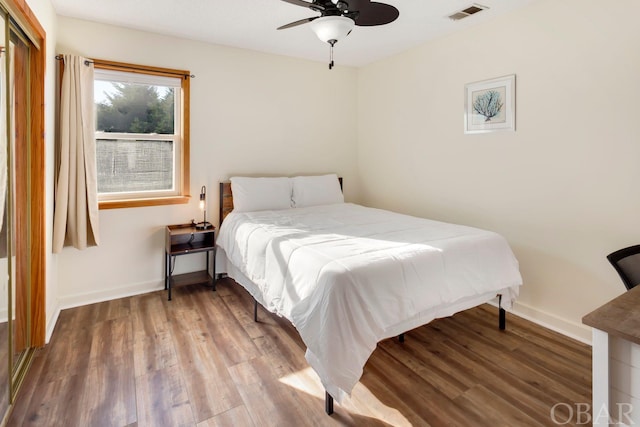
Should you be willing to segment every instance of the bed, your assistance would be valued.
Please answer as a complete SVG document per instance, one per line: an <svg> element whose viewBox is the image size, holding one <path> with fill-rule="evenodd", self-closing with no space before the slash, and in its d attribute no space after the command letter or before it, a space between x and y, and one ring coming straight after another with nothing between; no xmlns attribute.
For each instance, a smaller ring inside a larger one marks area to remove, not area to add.
<svg viewBox="0 0 640 427"><path fill-rule="evenodd" d="M470 227L429 220L343 202L342 181L334 174L313 177L246 178L236 177L220 185L220 211L221 225L217 238L219 264L224 272L247 290L266 309L289 320L297 329L307 348L306 359L319 376L326 391L326 413L333 413L333 398L340 403L360 379L365 364L379 341L396 336L441 317L449 316L499 297L500 328L504 329L504 308L509 309L517 296L522 282L517 261L505 239L497 233Z"/></svg>

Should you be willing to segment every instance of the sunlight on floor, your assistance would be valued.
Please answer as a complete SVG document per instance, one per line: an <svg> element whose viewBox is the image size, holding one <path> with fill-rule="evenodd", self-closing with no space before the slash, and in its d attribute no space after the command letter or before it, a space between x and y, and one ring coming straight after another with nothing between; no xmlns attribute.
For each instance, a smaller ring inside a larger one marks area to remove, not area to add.
<svg viewBox="0 0 640 427"><path fill-rule="evenodd" d="M354 388L351 397L347 397L343 403L338 405L353 414L377 419L394 426L411 426L411 423L397 410L387 406L378 400L376 396L372 393L362 384L358 383ZM325 397L325 391L318 376L312 368L307 368L280 378L279 381L289 386L304 392L324 401Z"/></svg>

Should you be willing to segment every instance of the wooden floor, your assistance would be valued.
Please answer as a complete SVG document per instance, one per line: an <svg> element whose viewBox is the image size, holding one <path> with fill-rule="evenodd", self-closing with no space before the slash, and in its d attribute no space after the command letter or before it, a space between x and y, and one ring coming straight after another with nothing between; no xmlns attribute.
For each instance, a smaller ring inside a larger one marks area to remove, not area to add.
<svg viewBox="0 0 640 427"><path fill-rule="evenodd" d="M259 323L253 323L253 302L245 291L227 278L219 282L217 293L199 285L175 288L172 301L167 303L165 291L161 291L62 311L50 343L37 354L8 424L12 426L332 426L336 425L373 426L516 426L575 425L575 403L591 403L591 348L509 314L506 332L497 329L497 310L490 306L479 307L410 331L402 345L396 338L381 342L366 365L364 375L345 405L336 405L333 417L324 414L324 393L317 377L304 360L304 346L294 328L286 321L259 309Z"/></svg>

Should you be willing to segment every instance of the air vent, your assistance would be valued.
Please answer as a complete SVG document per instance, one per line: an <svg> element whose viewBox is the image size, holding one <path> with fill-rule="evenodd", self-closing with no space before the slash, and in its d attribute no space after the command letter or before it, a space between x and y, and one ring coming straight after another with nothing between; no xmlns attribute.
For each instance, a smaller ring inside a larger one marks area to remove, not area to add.
<svg viewBox="0 0 640 427"><path fill-rule="evenodd" d="M447 17L455 21L460 20L477 13L487 9L489 7L477 4L472 4L472 5L462 10L455 12Z"/></svg>

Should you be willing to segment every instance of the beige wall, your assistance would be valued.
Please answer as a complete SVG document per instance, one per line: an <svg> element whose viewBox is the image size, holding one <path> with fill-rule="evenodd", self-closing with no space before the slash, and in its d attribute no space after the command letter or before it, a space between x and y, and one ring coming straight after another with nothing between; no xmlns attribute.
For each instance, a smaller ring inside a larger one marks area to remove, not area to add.
<svg viewBox="0 0 640 427"><path fill-rule="evenodd" d="M519 312L589 341L591 332L580 324L582 316L624 291L624 287L604 256L623 246L640 243L640 128L637 121L640 116L640 27L635 19L640 10L640 2L629 0L606 2L570 0L539 0L524 9L479 26L427 44L358 71L358 159L363 203L418 215L491 229L506 235L518 257L525 282L517 308ZM464 84L510 74L517 74L517 132L465 135L463 131Z"/></svg>
<svg viewBox="0 0 640 427"><path fill-rule="evenodd" d="M168 37L89 22L59 17L56 52L81 54L88 57L190 70L197 77L191 81L191 193L197 196L202 185L208 186L208 220L217 223L217 183L235 174L287 174L336 172L345 178L345 196L353 201L358 189L356 166L356 69L337 67L331 71L317 63ZM66 307L161 288L163 283L164 225L182 223L201 216L195 197L189 205L111 210L100 211L101 246L83 251L65 249L59 256L59 294L61 307ZM177 258L176 272L200 269L204 258L186 256Z"/></svg>

